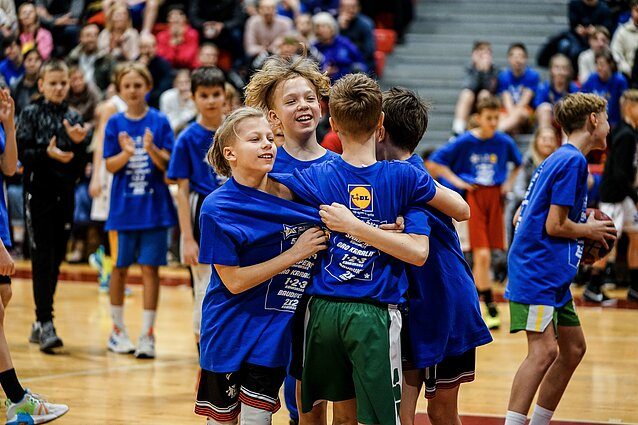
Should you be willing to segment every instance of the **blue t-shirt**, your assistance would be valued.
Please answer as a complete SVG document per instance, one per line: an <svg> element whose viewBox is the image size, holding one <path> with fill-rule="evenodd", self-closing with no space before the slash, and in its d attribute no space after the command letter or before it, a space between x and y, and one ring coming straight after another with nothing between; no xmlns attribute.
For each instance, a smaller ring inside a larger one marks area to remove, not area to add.
<svg viewBox="0 0 638 425"><path fill-rule="evenodd" d="M605 98L608 102L607 108L608 116L608 120L611 125L614 125L619 122L621 118L620 109L620 99L624 91L628 89L628 84L626 79L621 73L617 72L610 77L607 81L603 82L600 78L597 73L593 73L583 85L581 90L585 93L593 93Z"/></svg>
<svg viewBox="0 0 638 425"><path fill-rule="evenodd" d="M412 221L422 219L414 214L423 215L428 226L429 246L429 257L422 267L408 266L408 276L410 281L406 329L409 334L413 366L420 369L437 364L448 356L457 356L471 349L492 341L492 337L481 316L479 302L471 269L465 260L457 233L451 218L430 207L411 210L405 217L407 229L412 226ZM420 169L424 169L420 156L414 155L407 161Z"/></svg>
<svg viewBox="0 0 638 425"><path fill-rule="evenodd" d="M11 247L12 245L10 235L9 219L6 202L6 198L4 190L3 174L0 171L0 195L2 198L0 201L0 237L5 247ZM0 155L4 154L6 143L6 135L3 126L0 125Z"/></svg>
<svg viewBox="0 0 638 425"><path fill-rule="evenodd" d="M555 237L548 235L545 228L550 205L569 206L568 218L576 223L586 221L587 188L587 163L585 157L574 145L565 144L549 157L538 167L531 180L521 207L521 211L508 257L509 281L506 288L505 297L512 301L532 305L544 305L560 307L566 304L572 297L569 288L576 273L582 254L583 240Z"/></svg>
<svg viewBox="0 0 638 425"><path fill-rule="evenodd" d="M357 218L373 226L395 222L397 217L404 214L412 205L424 205L432 199L436 192L435 183L427 173L419 170L404 161L381 161L366 167L355 167L345 162L340 156L332 160L314 165L304 170L297 170L291 175L281 175L273 176L291 189L301 199L316 208L324 204L340 203L348 207ZM347 299L362 299L387 304L403 304L408 284L403 262L347 234L331 232L328 253L321 258L321 269L308 290L308 294ZM409 232L422 235L425 227L420 228L417 223Z"/></svg>
<svg viewBox="0 0 638 425"><path fill-rule="evenodd" d="M510 68L505 69L500 72L498 78L498 94L500 95L506 91L510 93L515 104L518 104L523 94L524 89L528 89L535 93L540 81L540 76L538 72L527 66L522 75L518 77L515 76Z"/></svg>
<svg viewBox="0 0 638 425"><path fill-rule="evenodd" d="M574 82L570 82L568 87L567 92L559 92L552 86L550 81L548 80L540 83L535 93L534 102L534 107L536 108L544 103L548 103L554 105L563 98L567 94L579 92L579 88Z"/></svg>
<svg viewBox="0 0 638 425"><path fill-rule="evenodd" d="M8 59L6 59L0 62L0 73L4 79L8 87L14 86L14 85L25 73L25 69L23 64L16 68L14 64Z"/></svg>
<svg viewBox="0 0 638 425"><path fill-rule="evenodd" d="M202 311L200 364L203 369L216 372L236 372L244 362L269 367L284 367L288 365L291 340L290 321L304 291L309 282L317 255L290 267L269 280L239 294L232 294L223 283L214 266L203 304ZM244 267L270 260L291 247L299 236L307 229L320 223L317 209L282 199L264 192L241 185L231 178L221 187L210 194L203 203L200 216L201 235L199 259L200 263Z"/></svg>
<svg viewBox="0 0 638 425"><path fill-rule="evenodd" d="M522 161L521 154L512 138L503 132L496 132L492 138L485 140L476 137L470 130L450 143L440 148L431 155L430 160L448 167L463 180L470 184L475 184L483 186L499 186L506 181L508 170L508 163L512 162L518 167Z"/></svg>
<svg viewBox="0 0 638 425"><path fill-rule="evenodd" d="M127 118L124 113L118 113L111 117L106 125L104 143L104 159L120 154L121 150L118 140L119 133L126 132L135 142L135 152L126 165L113 175L109 214L105 226L106 230L140 230L173 226L178 222L172 198L164 179L164 172L156 167L143 147L143 136L146 128L150 129L153 135L153 143L159 148L171 151L173 146L173 133L168 120L164 114L151 107L143 118L136 120Z"/></svg>
<svg viewBox="0 0 638 425"><path fill-rule="evenodd" d="M302 161L293 157L285 150L283 146L281 146L277 149L277 153L272 173L292 173L297 169L301 170L309 167L313 164L331 160L339 156L339 155L329 150L322 156L316 159L309 161Z"/></svg>
<svg viewBox="0 0 638 425"><path fill-rule="evenodd" d="M213 142L214 132L207 129L198 123L194 122L181 132L176 141L172 151L167 173L168 178L173 180L182 179L189 179L190 190L206 196L221 185L225 179L219 178L207 161L207 153Z"/></svg>

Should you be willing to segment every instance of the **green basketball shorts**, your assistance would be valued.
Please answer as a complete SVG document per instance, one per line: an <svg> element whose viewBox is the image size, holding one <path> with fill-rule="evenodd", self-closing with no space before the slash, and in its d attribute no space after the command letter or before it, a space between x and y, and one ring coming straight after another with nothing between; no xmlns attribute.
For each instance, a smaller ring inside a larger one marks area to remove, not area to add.
<svg viewBox="0 0 638 425"><path fill-rule="evenodd" d="M510 333L514 333L522 330L543 333L551 322L557 332L557 326L580 326L580 321L574 307L573 298L563 306L556 308L552 306L542 305L533 305L523 304L511 301L509 302L510 310Z"/></svg>

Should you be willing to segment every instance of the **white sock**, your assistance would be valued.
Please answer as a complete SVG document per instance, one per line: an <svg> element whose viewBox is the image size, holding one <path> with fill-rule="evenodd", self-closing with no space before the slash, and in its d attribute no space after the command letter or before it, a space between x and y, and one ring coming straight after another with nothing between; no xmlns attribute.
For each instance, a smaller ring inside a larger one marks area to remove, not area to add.
<svg viewBox="0 0 638 425"><path fill-rule="evenodd" d="M466 122L462 119L456 118L453 120L453 124L452 129L454 133L460 134L464 133L466 129Z"/></svg>
<svg viewBox="0 0 638 425"><path fill-rule="evenodd" d="M215 420L211 418L207 418L207 425L233 425L237 424L237 419L235 419L232 421L224 422L220 422Z"/></svg>
<svg viewBox="0 0 638 425"><path fill-rule="evenodd" d="M505 423L504 425L525 425L527 419L526 415L517 412L511 411L508 410L506 414Z"/></svg>
<svg viewBox="0 0 638 425"><path fill-rule="evenodd" d="M156 314L156 310L148 310L144 309L143 312L142 326L141 335L153 335L153 329L155 321Z"/></svg>
<svg viewBox="0 0 638 425"><path fill-rule="evenodd" d="M554 412L544 408L536 404L530 421L530 425L549 425Z"/></svg>
<svg viewBox="0 0 638 425"><path fill-rule="evenodd" d="M125 330L124 317L124 306L122 305L119 306L115 305L111 305L111 315L114 326L121 330Z"/></svg>
<svg viewBox="0 0 638 425"><path fill-rule="evenodd" d="M240 425L268 425L272 423L272 412L267 411L249 406L241 402Z"/></svg>

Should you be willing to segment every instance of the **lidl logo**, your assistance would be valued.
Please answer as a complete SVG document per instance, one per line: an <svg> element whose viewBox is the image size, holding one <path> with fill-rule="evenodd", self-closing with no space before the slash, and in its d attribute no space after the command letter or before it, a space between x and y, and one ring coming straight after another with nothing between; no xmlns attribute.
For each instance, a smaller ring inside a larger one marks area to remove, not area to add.
<svg viewBox="0 0 638 425"><path fill-rule="evenodd" d="M348 187L350 198L350 208L352 209L367 210L372 211L373 207L372 200L373 202L373 191L370 185L348 185Z"/></svg>
<svg viewBox="0 0 638 425"><path fill-rule="evenodd" d="M498 160L498 156L495 154L491 154L490 157L490 161L492 164L496 164Z"/></svg>

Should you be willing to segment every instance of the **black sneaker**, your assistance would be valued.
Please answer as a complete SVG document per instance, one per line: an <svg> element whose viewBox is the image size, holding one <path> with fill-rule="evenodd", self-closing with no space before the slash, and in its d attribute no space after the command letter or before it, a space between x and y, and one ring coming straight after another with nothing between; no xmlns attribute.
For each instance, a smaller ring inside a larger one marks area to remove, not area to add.
<svg viewBox="0 0 638 425"><path fill-rule="evenodd" d="M42 324L42 326L39 343L40 343L40 350L47 353L52 353L53 348L58 348L63 346L63 342L57 335L52 321L49 321Z"/></svg>
<svg viewBox="0 0 638 425"><path fill-rule="evenodd" d="M628 292L627 297L628 301L638 302L638 290L634 289L635 288L630 288Z"/></svg>
<svg viewBox="0 0 638 425"><path fill-rule="evenodd" d="M586 301L596 303L602 303L600 304L607 302L611 300L605 293L601 291L602 292L597 293L593 291L588 288L586 288L583 293L583 299Z"/></svg>
<svg viewBox="0 0 638 425"><path fill-rule="evenodd" d="M40 342L41 326L40 322L37 321L32 324L32 328L29 340L30 343L39 344Z"/></svg>

